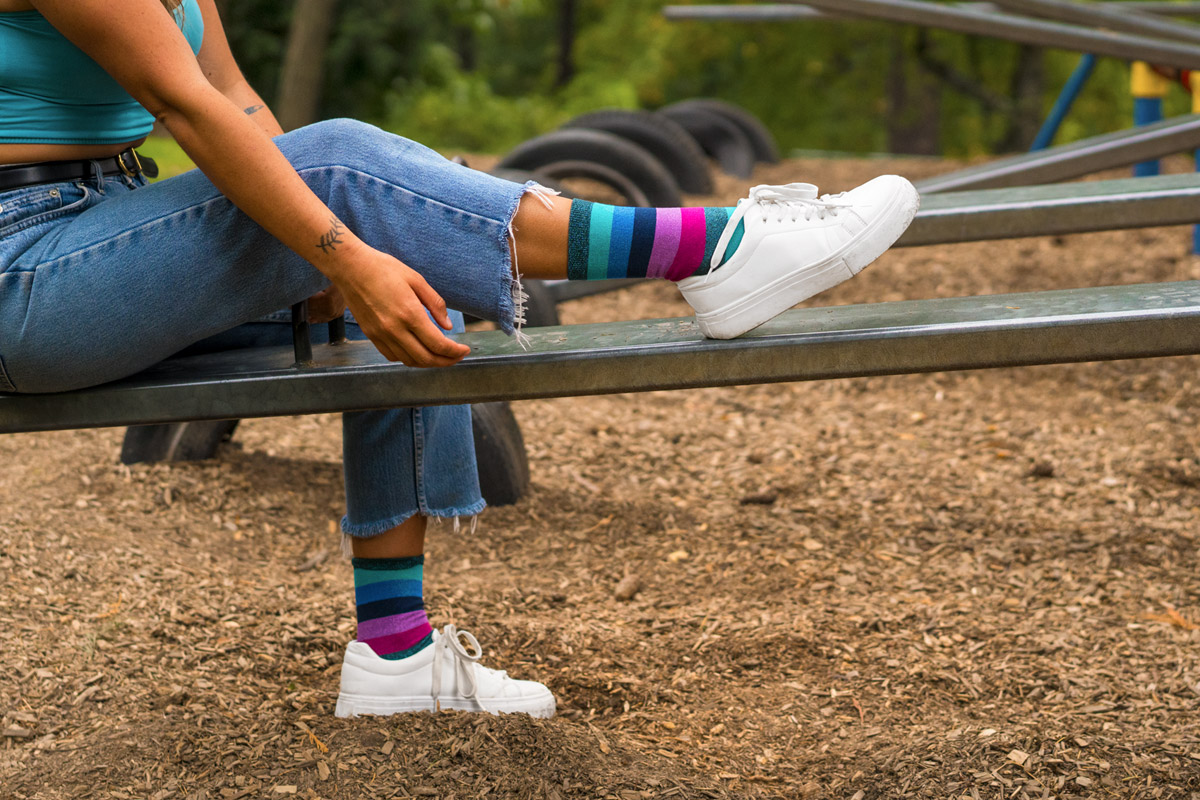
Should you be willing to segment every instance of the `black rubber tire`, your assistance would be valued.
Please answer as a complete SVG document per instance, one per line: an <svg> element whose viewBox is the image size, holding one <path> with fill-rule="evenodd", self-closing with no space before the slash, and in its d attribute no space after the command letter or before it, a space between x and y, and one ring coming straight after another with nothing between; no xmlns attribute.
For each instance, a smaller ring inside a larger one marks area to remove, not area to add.
<svg viewBox="0 0 1200 800"><path fill-rule="evenodd" d="M777 143L769 130L755 115L741 107L723 100L708 98L697 98L676 103L673 107L696 108L708 110L724 117L738 127L749 139L754 149L756 161L762 163L778 163L780 159Z"/></svg>
<svg viewBox="0 0 1200 800"><path fill-rule="evenodd" d="M507 403L498 402L472 405L472 422L481 492L490 505L506 505L516 503L528 488L530 475L527 457L519 426ZM239 420L223 420L138 426L127 428L120 456L121 462L125 464L206 460L215 456L221 443L230 440Z"/></svg>
<svg viewBox="0 0 1200 800"><path fill-rule="evenodd" d="M557 300L554 294L544 282L539 280L527 280L522 282L522 287L527 296L525 311L525 328L557 326L561 324L560 318L557 310Z"/></svg>
<svg viewBox="0 0 1200 800"><path fill-rule="evenodd" d="M214 457L221 443L231 438L240 420L220 420L137 426L127 428L119 458L124 464L203 460Z"/></svg>
<svg viewBox="0 0 1200 800"><path fill-rule="evenodd" d="M706 155L693 137L681 126L669 118L646 111L615 109L607 109L582 115L564 124L562 129L585 129L606 131L628 140L648 151L667 168L683 191L695 194L711 194L714 188Z"/></svg>
<svg viewBox="0 0 1200 800"><path fill-rule="evenodd" d="M497 167L488 173L494 176L515 183L525 184L528 180L533 180L545 187L559 192L563 197L572 198L576 197L564 186L548 176L537 172L525 170L502 168Z"/></svg>
<svg viewBox="0 0 1200 800"><path fill-rule="evenodd" d="M481 493L490 506L515 505L527 491L530 481L530 473L526 451L520 427L507 402L478 403L472 406L473 429Z"/></svg>
<svg viewBox="0 0 1200 800"><path fill-rule="evenodd" d="M497 165L497 169L529 170L552 179L586 178L598 181L616 190L632 206L677 207L683 204L679 186L666 167L644 148L609 132L583 129L563 129L551 132L527 141L518 146Z"/></svg>
<svg viewBox="0 0 1200 800"><path fill-rule="evenodd" d="M708 155L716 161L722 171L740 178L750 178L755 164L755 153L753 145L740 128L722 115L707 109L674 105L665 107L657 112L678 123L692 135Z"/></svg>

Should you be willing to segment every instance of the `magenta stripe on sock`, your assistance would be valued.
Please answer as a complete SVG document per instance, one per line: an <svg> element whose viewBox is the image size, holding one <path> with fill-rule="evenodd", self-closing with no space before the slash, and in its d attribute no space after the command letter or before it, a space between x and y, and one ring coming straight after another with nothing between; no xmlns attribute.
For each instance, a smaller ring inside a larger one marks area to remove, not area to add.
<svg viewBox="0 0 1200 800"><path fill-rule="evenodd" d="M406 632L415 627L428 625L425 609L418 610L360 622L357 629L357 637L361 642L397 633Z"/></svg>
<svg viewBox="0 0 1200 800"><path fill-rule="evenodd" d="M665 278L679 248L682 225L681 209L673 208L658 208L654 237L654 243L646 273L647 278Z"/></svg>
<svg viewBox="0 0 1200 800"><path fill-rule="evenodd" d="M407 631L369 639L359 637L359 641L363 641L377 653L395 653L413 647L423 640L432 629L422 626Z"/></svg>
<svg viewBox="0 0 1200 800"><path fill-rule="evenodd" d="M706 247L707 225L703 208L683 208L681 212L681 229L679 246L674 259L665 277L672 281L679 281L694 274L702 261Z"/></svg>

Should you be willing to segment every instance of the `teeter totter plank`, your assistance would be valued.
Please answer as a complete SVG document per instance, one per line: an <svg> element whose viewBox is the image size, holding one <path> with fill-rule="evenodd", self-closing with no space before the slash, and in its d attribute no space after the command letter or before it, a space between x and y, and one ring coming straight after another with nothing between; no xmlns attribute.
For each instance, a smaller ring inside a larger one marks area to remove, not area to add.
<svg viewBox="0 0 1200 800"><path fill-rule="evenodd" d="M644 391L1163 356L1200 354L1200 281L791 310L742 338L726 341L705 340L688 318L530 329L528 349L499 332L472 332L459 337L473 348L471 356L452 368L419 370L387 363L368 342L318 347L315 366L297 368L291 348L268 348L175 359L120 382L64 394L0 397L0 433L214 419L237 418Z"/></svg>
<svg viewBox="0 0 1200 800"><path fill-rule="evenodd" d="M752 5L713 4L695 5L670 5L664 7L663 14L668 20L699 20L741 22L796 21L823 18L837 18L837 15L801 5L793 5L785 3L761 3ZM1150 0L1142 0L1135 5L1138 12L1177 17L1200 16L1200 3ZM950 7L985 13L996 12L1002 10L994 3L984 2L949 3ZM1100 2L1093 5L1120 10L1128 3L1122 2Z"/></svg>
<svg viewBox="0 0 1200 800"><path fill-rule="evenodd" d="M1005 12L1080 25L1106 30L1171 40L1200 43L1200 28L1150 14L1141 13L1138 3L1126 3L1121 6L1103 6L1093 3L1082 3L1077 0L994 0Z"/></svg>
<svg viewBox="0 0 1200 800"><path fill-rule="evenodd" d="M367 342L318 347L298 359L292 348L253 349L171 360L120 382L64 394L0 396L0 433L283 415L858 376L1190 354L1200 353L1200 281L983 297L973 297L793 310L741 339L723 342L702 339L691 320L677 319L529 329L530 349L497 332L464 334L474 353L458 366L439 370L414 370L385 362ZM909 246L1200 221L1200 177L1182 175L1151 178L948 194L930 197L900 244Z"/></svg>
<svg viewBox="0 0 1200 800"><path fill-rule="evenodd" d="M1031 153L991 161L981 165L918 181L916 185L923 195L938 192L973 190L1061 182L1108 169L1127 167L1133 164L1200 149L1200 114L1191 114L1148 125L1097 136Z"/></svg>
<svg viewBox="0 0 1200 800"><path fill-rule="evenodd" d="M1200 223L1200 175L1187 174L1041 186L1029 186L923 195L921 211L896 246L906 247L1183 224ZM545 293L556 303L598 294L632 285L638 281L615 280L611 281L543 281ZM1200 125L1197 125L1197 142L1200 146Z"/></svg>
<svg viewBox="0 0 1200 800"><path fill-rule="evenodd" d="M808 6L838 16L857 17L945 30L1032 45L1061 49L1131 60L1143 60L1152 63L1188 69L1200 69L1200 48L1193 44L1150 36L1123 33L1008 14L978 10L923 0L793 0L792 4Z"/></svg>
<svg viewBox="0 0 1200 800"><path fill-rule="evenodd" d="M1200 222L1200 174L1185 174L1153 177L944 193L923 195L921 212L896 246L906 247L1185 224Z"/></svg>

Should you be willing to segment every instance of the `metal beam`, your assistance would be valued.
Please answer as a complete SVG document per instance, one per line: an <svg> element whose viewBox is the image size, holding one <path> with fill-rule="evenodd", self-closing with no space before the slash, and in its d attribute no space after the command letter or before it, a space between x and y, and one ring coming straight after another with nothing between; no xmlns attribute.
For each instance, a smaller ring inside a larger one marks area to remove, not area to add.
<svg viewBox="0 0 1200 800"><path fill-rule="evenodd" d="M1200 115L1194 114L1174 118L1155 124L1102 135L1027 154L1002 159L916 182L922 193L1004 187L1065 181L1107 169L1127 166L1143 161L1156 159L1200 148Z"/></svg>
<svg viewBox="0 0 1200 800"><path fill-rule="evenodd" d="M701 5L667 6L663 9L665 17L672 20L694 19L698 20L748 22L807 20L840 16L832 12L824 12L806 6L777 3L765 3L753 5ZM1093 5L1109 8L1127 8L1132 5L1139 12L1161 16L1192 17L1200 16L1200 2L1140 2L1136 3L1112 2L1101 2ZM997 4L986 2L952 4L956 8L986 13L999 11Z"/></svg>
<svg viewBox="0 0 1200 800"><path fill-rule="evenodd" d="M294 368L291 348L254 349L172 360L126 380L72 393L0 397L0 433L214 419L239 418L702 387L1161 356L1200 354L1200 281L791 310L742 338L725 341L705 340L689 318L530 329L528 347L498 332L472 332L457 337L472 347L472 355L452 368L420 370L387 363L368 342L316 348L316 367Z"/></svg>
<svg viewBox="0 0 1200 800"><path fill-rule="evenodd" d="M895 246L906 247L1161 226L1200 223L1200 175L1190 174L1145 178L1134 178L925 195L913 224ZM637 284L638 280L585 281L544 281L554 303L605 293Z"/></svg>
<svg viewBox="0 0 1200 800"><path fill-rule="evenodd" d="M1099 31L1072 25L1003 14L982 12L914 0L805 0L802 4L841 15L861 17L942 29L1033 45L1072 50L1191 69L1200 69L1200 46L1162 40L1148 37Z"/></svg>
<svg viewBox="0 0 1200 800"><path fill-rule="evenodd" d="M897 245L905 247L1184 224L1200 223L1200 175L1188 174L1152 178L1126 179L929 195L923 198L921 211Z"/></svg>
<svg viewBox="0 0 1200 800"><path fill-rule="evenodd" d="M1083 27L962 7L912 0L794 0L787 5L810 8L838 17L856 17L923 26L1047 47L1059 48L1191 69L1200 69L1200 46L1148 37L1091 30Z"/></svg>
<svg viewBox="0 0 1200 800"><path fill-rule="evenodd" d="M1081 3L1070 0L995 0L996 5L1009 12L1070 23L1147 36L1196 43L1200 43L1200 28L1149 14L1140 13L1135 3L1124 3L1119 7L1100 6L1094 3Z"/></svg>
<svg viewBox="0 0 1200 800"><path fill-rule="evenodd" d="M1200 15L1200 2L1174 2L1170 0L1146 0L1136 4L1137 11L1165 16L1187 17ZM1108 2L1102 4L1108 6L1123 6L1128 4L1123 2Z"/></svg>

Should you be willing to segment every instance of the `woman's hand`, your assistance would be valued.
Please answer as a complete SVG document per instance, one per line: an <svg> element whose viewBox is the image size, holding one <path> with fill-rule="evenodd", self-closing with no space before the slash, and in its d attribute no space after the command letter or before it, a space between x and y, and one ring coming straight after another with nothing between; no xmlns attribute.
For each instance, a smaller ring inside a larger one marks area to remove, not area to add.
<svg viewBox="0 0 1200 800"><path fill-rule="evenodd" d="M342 317L346 308L346 302L339 289L332 285L308 299L308 307L307 322L311 324L327 323Z"/></svg>
<svg viewBox="0 0 1200 800"><path fill-rule="evenodd" d="M393 257L363 244L343 257L336 284L364 334L389 361L398 361L410 367L443 367L455 364L470 352L469 348L448 338L436 325L448 331L453 327L444 301L421 275Z"/></svg>

